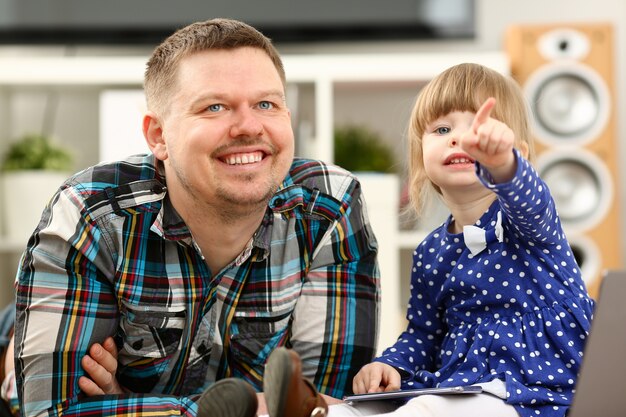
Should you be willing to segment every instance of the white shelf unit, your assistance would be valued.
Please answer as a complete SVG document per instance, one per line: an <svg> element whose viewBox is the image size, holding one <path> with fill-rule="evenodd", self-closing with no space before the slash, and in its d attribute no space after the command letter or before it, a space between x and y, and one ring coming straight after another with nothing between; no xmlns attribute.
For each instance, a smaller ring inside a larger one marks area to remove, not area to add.
<svg viewBox="0 0 626 417"><path fill-rule="evenodd" d="M347 90L371 90L374 96L387 88L408 89L411 95L417 94L419 86L450 66L463 62L476 62L492 68L505 74L509 74L509 64L504 52L497 51L468 53L435 53L304 55L288 55L283 57L290 91L298 91L298 86L304 86L312 100L311 121L297 133L301 155L333 162L333 131L338 110L334 106L338 95ZM11 92L22 89L30 91L40 89L84 89L141 88L147 56L121 57L107 56L103 57L0 57L0 105L10 99ZM393 204L380 213L370 213L374 230L379 237L383 300L381 309L382 321L379 345L381 349L394 341L405 325L404 317L407 294L409 275L400 270L410 271L410 264L400 267L400 251L411 251L422 240L425 230L399 231L397 205ZM15 254L22 251L26 243L6 241L0 234L0 262L14 262ZM379 193L366 193L368 206L378 206ZM15 265L1 265L0 270L12 280ZM95 142L92 149L99 149Z"/></svg>

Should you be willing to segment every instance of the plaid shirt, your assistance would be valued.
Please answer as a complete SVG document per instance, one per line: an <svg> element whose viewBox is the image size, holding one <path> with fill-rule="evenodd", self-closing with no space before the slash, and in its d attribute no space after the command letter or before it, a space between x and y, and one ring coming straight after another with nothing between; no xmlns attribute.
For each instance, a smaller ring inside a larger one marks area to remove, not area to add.
<svg viewBox="0 0 626 417"><path fill-rule="evenodd" d="M196 415L195 399L211 382L231 375L245 379L261 391L264 365L271 350L284 344L301 354L304 374L313 380L320 391L338 398L350 391L353 375L374 357L378 326L379 273L376 261L377 243L370 227L358 182L344 170L312 160L296 159L283 184L269 202L265 217L247 248L229 265L214 275L209 271L187 227L168 201L165 179L157 169L152 155L91 167L68 180L50 202L22 258L17 280L16 372L22 410L25 416L44 415ZM86 398L77 385L79 377L85 374L79 362L93 343L102 341L108 336L114 336L119 349L117 380L133 394Z"/></svg>

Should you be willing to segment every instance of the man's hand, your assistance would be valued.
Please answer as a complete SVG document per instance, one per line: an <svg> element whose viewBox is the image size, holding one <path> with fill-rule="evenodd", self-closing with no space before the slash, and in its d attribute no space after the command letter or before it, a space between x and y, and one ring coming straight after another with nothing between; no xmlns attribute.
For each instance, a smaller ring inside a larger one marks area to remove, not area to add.
<svg viewBox="0 0 626 417"><path fill-rule="evenodd" d="M89 348L89 354L83 357L81 361L83 368L90 377L81 376L78 382L80 389L88 396L92 396L110 394L122 394L124 391L116 379L116 372L118 363L117 358L118 350L112 337L108 337L102 344L96 343Z"/></svg>
<svg viewBox="0 0 626 417"><path fill-rule="evenodd" d="M492 111L497 101L493 98L489 98L483 104L477 112L474 118L471 128L461 136L460 144L462 149L487 169L496 182L507 182L514 176L516 167L515 158L512 151L515 140L514 132L504 123L490 117Z"/></svg>

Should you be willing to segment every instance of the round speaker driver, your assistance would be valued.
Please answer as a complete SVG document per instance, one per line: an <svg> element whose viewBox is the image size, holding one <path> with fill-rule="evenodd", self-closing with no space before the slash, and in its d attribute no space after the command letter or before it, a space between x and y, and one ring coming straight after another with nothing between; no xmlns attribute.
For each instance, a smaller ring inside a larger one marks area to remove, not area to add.
<svg viewBox="0 0 626 417"><path fill-rule="evenodd" d="M562 74L548 79L542 84L537 92L536 99L535 116L545 129L556 135L565 137L581 134L592 127L600 112L599 98L592 86L584 79L570 74Z"/></svg>
<svg viewBox="0 0 626 417"><path fill-rule="evenodd" d="M524 86L524 90L533 114L534 128L537 139L551 146L564 146L583 145L596 140L608 123L611 113L611 97L606 83L597 71L582 63L568 62L562 61L551 63L542 66L530 75Z"/></svg>
<svg viewBox="0 0 626 417"><path fill-rule="evenodd" d="M595 215L602 200L602 189L599 178L595 174L589 166L585 165L579 161L565 159L556 161L551 165L544 168L541 175L551 191L556 204L557 209L563 222L578 222L584 220L589 217Z"/></svg>

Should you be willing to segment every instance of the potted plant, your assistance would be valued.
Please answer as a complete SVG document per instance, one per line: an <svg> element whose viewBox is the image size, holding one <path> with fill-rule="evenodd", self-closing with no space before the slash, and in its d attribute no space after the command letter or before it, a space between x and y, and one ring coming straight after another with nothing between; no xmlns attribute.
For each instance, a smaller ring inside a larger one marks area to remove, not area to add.
<svg viewBox="0 0 626 417"><path fill-rule="evenodd" d="M381 198L392 192L395 197L397 193L398 176L396 174L396 165L392 150L381 138L376 132L364 126L358 125L347 125L334 128L334 163L352 172L359 178L365 193L373 203L368 202L368 206L373 205L375 196L377 204L381 204ZM392 204L397 207L398 199L393 196L393 200L389 200L384 204Z"/></svg>
<svg viewBox="0 0 626 417"><path fill-rule="evenodd" d="M3 193L4 197L2 200L4 216L5 234L8 239L16 242L25 241L33 231L46 205L60 184L65 180L72 169L73 161L71 153L47 136L35 134L27 134L9 145L8 149L1 162Z"/></svg>
<svg viewBox="0 0 626 417"><path fill-rule="evenodd" d="M375 131L361 125L344 125L334 129L334 163L354 173L359 179L366 198L371 221L376 221L374 212L379 207L384 209L388 217L384 220L387 224L397 219L399 203L399 179L396 172L397 166L392 150Z"/></svg>
<svg viewBox="0 0 626 417"><path fill-rule="evenodd" d="M352 172L372 172L395 173L396 166L392 150L385 144L377 133L363 126L355 125L346 125L335 128L334 133L334 147L335 163L340 166Z"/></svg>

